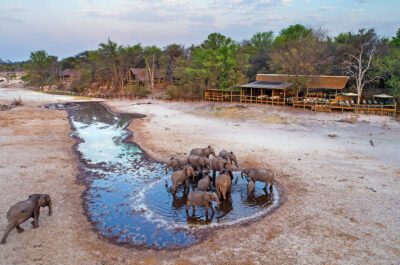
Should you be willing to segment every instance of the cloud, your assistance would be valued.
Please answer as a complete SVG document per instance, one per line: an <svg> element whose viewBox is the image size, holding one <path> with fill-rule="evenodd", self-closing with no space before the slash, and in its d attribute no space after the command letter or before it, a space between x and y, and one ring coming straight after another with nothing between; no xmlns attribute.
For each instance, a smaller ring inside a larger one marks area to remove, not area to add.
<svg viewBox="0 0 400 265"><path fill-rule="evenodd" d="M0 21L2 22L9 23L24 24L26 23L22 20L16 18L5 16L0 16Z"/></svg>

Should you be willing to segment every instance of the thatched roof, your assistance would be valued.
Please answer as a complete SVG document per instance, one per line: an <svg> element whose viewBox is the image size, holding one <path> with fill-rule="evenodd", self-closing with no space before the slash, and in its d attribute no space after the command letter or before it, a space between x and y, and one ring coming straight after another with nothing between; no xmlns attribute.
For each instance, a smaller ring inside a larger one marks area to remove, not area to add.
<svg viewBox="0 0 400 265"><path fill-rule="evenodd" d="M254 88L271 89L285 89L291 86L293 84L286 82L276 82L260 81L256 81L254 82L242 85L239 87L246 88Z"/></svg>
<svg viewBox="0 0 400 265"><path fill-rule="evenodd" d="M148 80L148 76L145 68L130 68L129 71L135 78L135 79L139 81L144 82ZM162 77L160 73L157 71L155 71L155 78L160 78Z"/></svg>
<svg viewBox="0 0 400 265"><path fill-rule="evenodd" d="M344 76L336 76L314 75L300 75L296 76L292 75L276 74L257 74L256 81L277 82L285 82L292 83L296 78L300 78L305 80L306 86L307 88L312 89L320 88L323 89L343 89L346 85L350 77Z"/></svg>

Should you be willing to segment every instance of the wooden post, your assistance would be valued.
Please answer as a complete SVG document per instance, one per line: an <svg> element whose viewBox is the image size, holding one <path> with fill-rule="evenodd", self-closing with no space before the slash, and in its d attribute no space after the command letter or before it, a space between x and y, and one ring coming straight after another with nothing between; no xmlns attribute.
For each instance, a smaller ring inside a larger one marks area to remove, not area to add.
<svg viewBox="0 0 400 265"><path fill-rule="evenodd" d="M251 91L250 96L250 102L251 104L253 100L252 93L252 87L251 89L250 93Z"/></svg>
<svg viewBox="0 0 400 265"><path fill-rule="evenodd" d="M286 89L284 89L283 92L284 97L283 98L283 105L284 107L286 102L285 99L285 95Z"/></svg>

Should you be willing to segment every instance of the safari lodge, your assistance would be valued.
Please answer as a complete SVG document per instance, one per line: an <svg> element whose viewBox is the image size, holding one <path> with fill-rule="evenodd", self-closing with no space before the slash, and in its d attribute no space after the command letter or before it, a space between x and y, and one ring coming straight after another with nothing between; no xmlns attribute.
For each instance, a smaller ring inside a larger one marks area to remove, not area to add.
<svg viewBox="0 0 400 265"><path fill-rule="evenodd" d="M298 76L277 74L258 74L255 81L250 83L241 85L235 88L228 90L223 90L209 89L205 91L204 99L208 101L221 101L266 104L288 106L296 108L310 109L313 111L323 112L342 111L352 111L356 113L361 113L396 116L396 102L392 96L384 94L373 95L369 97L362 97L360 104L357 104L357 94L353 93L343 93L350 77L344 76L302 75Z"/></svg>

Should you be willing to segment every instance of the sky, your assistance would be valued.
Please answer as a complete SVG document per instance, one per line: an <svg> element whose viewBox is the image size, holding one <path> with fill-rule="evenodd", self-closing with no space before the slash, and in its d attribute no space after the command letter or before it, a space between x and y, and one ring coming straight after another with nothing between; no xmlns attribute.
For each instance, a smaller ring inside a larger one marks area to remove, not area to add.
<svg viewBox="0 0 400 265"><path fill-rule="evenodd" d="M332 37L340 32L356 31L361 28L375 28L380 36L392 37L400 26L400 0L200 0L49 0L0 0L0 58L4 60L19 61L28 59L31 51L44 50L61 58L75 55L82 51L96 49L99 43L104 42L109 38L119 44L131 44L156 45L162 47L172 43L188 45L201 43L211 32L219 32L238 41L250 38L254 33L264 31L274 31L277 35L280 30L290 25L298 23L308 26L322 28Z"/></svg>

